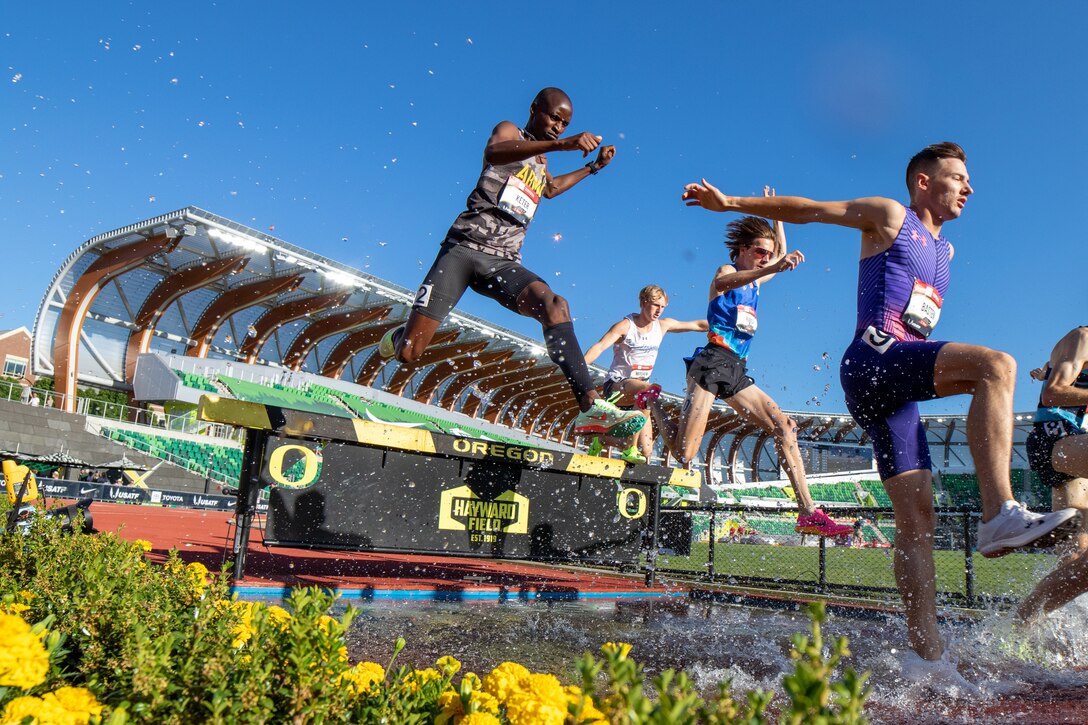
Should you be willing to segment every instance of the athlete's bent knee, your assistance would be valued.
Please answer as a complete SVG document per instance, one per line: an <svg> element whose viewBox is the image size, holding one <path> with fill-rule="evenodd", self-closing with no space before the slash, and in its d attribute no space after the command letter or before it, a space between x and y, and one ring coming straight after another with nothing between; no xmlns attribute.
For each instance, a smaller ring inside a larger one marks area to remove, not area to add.
<svg viewBox="0 0 1088 725"><path fill-rule="evenodd" d="M979 367L979 380L1011 387L1015 384L1016 368L1016 361L1010 354L1001 351L989 350L980 362Z"/></svg>
<svg viewBox="0 0 1088 725"><path fill-rule="evenodd" d="M544 313L547 325L551 326L571 321L571 317L567 300L563 297L553 293L544 298Z"/></svg>

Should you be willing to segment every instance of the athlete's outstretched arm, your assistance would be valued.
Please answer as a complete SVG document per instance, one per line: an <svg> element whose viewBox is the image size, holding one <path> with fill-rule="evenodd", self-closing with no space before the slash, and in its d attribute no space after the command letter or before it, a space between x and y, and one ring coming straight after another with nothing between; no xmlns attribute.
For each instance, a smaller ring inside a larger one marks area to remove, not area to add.
<svg viewBox="0 0 1088 725"><path fill-rule="evenodd" d="M1052 352L1050 360L1050 373L1041 396L1041 402L1046 406L1073 406L1088 405L1088 389L1073 387L1077 378L1088 363L1088 327L1079 327L1066 334L1056 345Z"/></svg>
<svg viewBox="0 0 1088 725"><path fill-rule="evenodd" d="M556 177L546 174L546 183L543 195L547 198L553 198L566 191L592 174L608 165L615 156L615 148L612 144L600 148L597 159L591 164L595 169L585 166L563 175Z"/></svg>
<svg viewBox="0 0 1088 725"><path fill-rule="evenodd" d="M709 326L706 319L686 321L681 321L670 318L661 318L660 322L663 333L682 332L704 332L708 330Z"/></svg>
<svg viewBox="0 0 1088 725"><path fill-rule="evenodd" d="M610 347L614 345L627 334L631 322L626 318L614 324L601 338L601 339L587 350L584 357L587 364L592 364L599 356L603 352Z"/></svg>
<svg viewBox="0 0 1088 725"><path fill-rule="evenodd" d="M777 221L796 224L821 223L849 227L872 233L879 233L892 227L891 239L897 233L905 213L902 206L893 200L881 197L862 198L849 201L815 201L807 198L794 196L739 197L726 195L703 178L700 183L693 183L685 186L682 198L688 206L699 206L712 211L724 212L729 211L760 216Z"/></svg>
<svg viewBox="0 0 1088 725"><path fill-rule="evenodd" d="M772 265L787 254L787 247L784 223L779 220L773 220L773 226L775 234L775 250L771 260ZM775 190L768 185L764 185L764 197L771 197L776 196ZM766 282L773 278L775 274L771 274L764 278L761 283Z"/></svg>
<svg viewBox="0 0 1088 725"><path fill-rule="evenodd" d="M731 265L723 265L717 271L711 285L710 294L711 298L726 292L769 277L779 272L791 270L805 260L802 251L797 250L787 254L774 263L761 268L740 271Z"/></svg>
<svg viewBox="0 0 1088 725"><path fill-rule="evenodd" d="M586 132L554 140L522 139L519 126L509 121L502 121L493 130L485 147L484 163L495 165L511 163L555 151L582 151L584 157L597 148L602 137Z"/></svg>

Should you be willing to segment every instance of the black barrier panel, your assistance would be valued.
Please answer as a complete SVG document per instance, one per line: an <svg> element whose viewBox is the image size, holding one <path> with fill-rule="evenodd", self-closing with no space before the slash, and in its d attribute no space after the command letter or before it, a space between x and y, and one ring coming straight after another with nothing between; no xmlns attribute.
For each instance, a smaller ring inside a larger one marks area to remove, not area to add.
<svg viewBox="0 0 1088 725"><path fill-rule="evenodd" d="M653 485L530 468L515 462L442 457L335 442L325 444L272 436L264 449L261 484L277 484L271 491L265 537L268 544L347 549L455 553L495 557L638 563L642 530L648 525Z"/></svg>

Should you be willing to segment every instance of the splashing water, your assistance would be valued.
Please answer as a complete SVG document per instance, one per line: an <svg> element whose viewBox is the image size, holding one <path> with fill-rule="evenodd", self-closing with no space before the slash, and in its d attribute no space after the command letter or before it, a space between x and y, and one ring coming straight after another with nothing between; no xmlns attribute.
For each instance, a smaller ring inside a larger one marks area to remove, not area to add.
<svg viewBox="0 0 1088 725"><path fill-rule="evenodd" d="M791 634L807 631L808 619L799 612L781 612L673 598L667 599L585 603L524 600L501 603L427 603L367 604L347 635L351 658L384 661L397 635L409 640L403 662L424 668L446 653L456 655L468 670L484 673L503 661L515 660L535 671L553 672L566 681L573 680L573 660L586 650L595 654L606 640L633 643L632 656L645 664L649 678L668 668L685 669L704 694L710 694L720 681L732 678L735 690L769 689L783 699L782 675L792 670L789 654ZM871 673L872 696L866 711L873 723L930 722L1083 722L1088 720L1088 640L1083 636L1088 602L1069 606L1032 628L1016 629L1009 613L991 614L979 622L941 625L951 663L980 691L936 690L906 681L902 664L907 640L906 626L900 616L877 614L868 619L830 615L824 627L825 641L847 635L852 653L845 666Z"/></svg>

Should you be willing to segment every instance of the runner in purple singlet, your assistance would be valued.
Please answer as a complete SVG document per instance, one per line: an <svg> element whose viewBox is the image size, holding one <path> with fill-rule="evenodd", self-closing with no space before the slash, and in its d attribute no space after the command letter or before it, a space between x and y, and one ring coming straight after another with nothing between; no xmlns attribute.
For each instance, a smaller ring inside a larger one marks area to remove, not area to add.
<svg viewBox="0 0 1088 725"><path fill-rule="evenodd" d="M799 225L814 222L850 227L862 231L855 338L843 357L840 373L849 411L871 437L880 475L895 509L895 576L904 602L911 646L923 660L940 660L944 649L937 627L933 550L934 514L929 452L916 401L961 394L973 395L968 415L968 440L982 496L982 515L977 538L978 549L986 556L1000 556L1019 547L1039 546L1073 534L1080 518L1075 508L1038 516L1014 502L1008 477L1012 446L1015 361L1007 354L980 346L928 340L940 316L953 248L941 235L942 224L959 217L972 192L963 151L957 144L945 142L927 147L909 161L906 174L910 206L879 196L839 202L819 202L799 197L729 197L705 181L687 185L682 198L691 206L756 215ZM948 677L959 677L943 663Z"/></svg>

